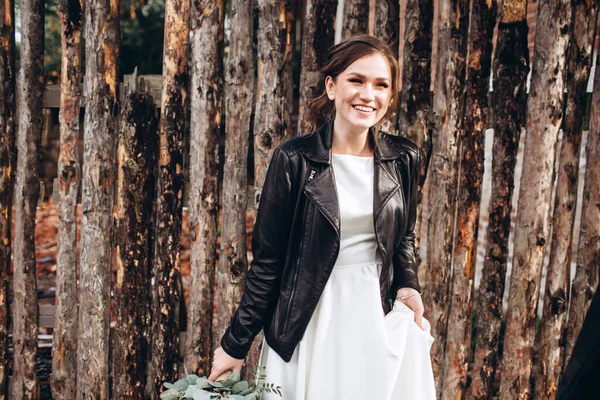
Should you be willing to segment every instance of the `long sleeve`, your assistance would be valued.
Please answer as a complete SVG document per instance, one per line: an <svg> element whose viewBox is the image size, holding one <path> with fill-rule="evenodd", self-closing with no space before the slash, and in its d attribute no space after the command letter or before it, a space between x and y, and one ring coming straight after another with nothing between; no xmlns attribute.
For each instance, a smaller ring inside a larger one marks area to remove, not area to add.
<svg viewBox="0 0 600 400"><path fill-rule="evenodd" d="M267 173L261 196L252 239L253 260L247 274L244 292L239 306L233 316L229 327L221 339L221 345L225 352L234 358L241 359L245 358L255 337L263 327L265 319L277 295L284 265L293 212L289 159L285 152L278 147L273 154Z"/></svg>
<svg viewBox="0 0 600 400"><path fill-rule="evenodd" d="M420 292L421 290L417 277L418 267L416 258L415 241L415 231L417 210L418 198L418 193L419 165L418 152L411 153L413 162L411 164L409 188L407 195L407 222L406 233L394 251L393 260L394 277L391 289L390 296L395 296L397 290L403 287L410 287L415 289Z"/></svg>

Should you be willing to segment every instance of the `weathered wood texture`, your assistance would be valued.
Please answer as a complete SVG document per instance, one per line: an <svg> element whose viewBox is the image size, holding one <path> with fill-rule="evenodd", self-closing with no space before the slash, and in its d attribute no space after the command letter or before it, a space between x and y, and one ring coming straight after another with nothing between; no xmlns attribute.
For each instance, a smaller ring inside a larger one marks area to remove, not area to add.
<svg viewBox="0 0 600 400"><path fill-rule="evenodd" d="M530 383L538 297L544 257L549 240L551 199L555 158L555 147L563 115L563 101L565 85L566 57L571 27L571 2L559 0L539 0L538 20L545 22L537 25L532 75L527 103L527 115L525 149L516 223L514 233L515 241L506 324L506 333L504 341L503 364L500 392L500 399L526 398L532 396Z"/></svg>
<svg viewBox="0 0 600 400"><path fill-rule="evenodd" d="M374 21L374 26L373 35L383 40L391 49L398 59L399 46L400 2L397 0L375 0L373 17ZM393 107L393 111L381 126L381 130L388 133L398 135L397 126L397 121L398 117L397 112L398 105L396 103Z"/></svg>
<svg viewBox="0 0 600 400"><path fill-rule="evenodd" d="M427 235L428 249L428 267L426 271L426 288L423 293L426 316L431 323L433 334L436 339L431 349L432 363L438 391L444 379L443 362L445 356L446 330L448 319L449 293L449 285L451 277L451 259L457 177L457 152L459 128L464 112L465 61L467 53L467 32L469 16L469 2L465 0L440 0L440 6L437 63L433 103L434 125L433 150L430 169L429 214Z"/></svg>
<svg viewBox="0 0 600 400"><path fill-rule="evenodd" d="M586 164L580 239L578 250L578 257L576 271L572 286L566 342L565 369L593 298L598 288L600 259L600 106L600 74L598 69L595 71L592 104L586 150ZM595 61L597 67L600 58Z"/></svg>
<svg viewBox="0 0 600 400"><path fill-rule="evenodd" d="M457 206L450 300L444 366L445 375L441 395L442 399L463 398L467 384L467 369L471 339L471 316L477 248L477 242L482 184L484 169L484 139L486 127L486 112L488 104L488 96L490 69L492 56L492 43L493 31L496 24L497 4L495 0L474 0L471 7L468 46L466 93L464 117L459 142L459 172L457 194Z"/></svg>
<svg viewBox="0 0 600 400"><path fill-rule="evenodd" d="M255 198L254 207L258 208L259 201L269 162L274 149L286 139L291 137L291 111L293 107L293 89L292 60L295 32L295 18L296 0L260 0L258 10L258 50L254 129L254 162Z"/></svg>
<svg viewBox="0 0 600 400"><path fill-rule="evenodd" d="M82 206L79 302L77 375L78 379L77 399L109 399L109 375L110 274L111 270L115 173L117 86L117 68L120 42L118 0L88 0L85 6L85 67L84 92L87 96L84 123L84 150L82 170Z"/></svg>
<svg viewBox="0 0 600 400"><path fill-rule="evenodd" d="M317 97L324 89L324 83L321 79L321 75L319 71L327 61L328 50L334 44L335 34L334 27L336 11L338 4L338 0L307 0L302 31L302 53L299 91L300 91L298 126L297 135L309 132L312 128L310 118L309 105L311 100Z"/></svg>
<svg viewBox="0 0 600 400"><path fill-rule="evenodd" d="M350 36L356 34L364 34L368 33L369 11L370 7L369 0L344 0L343 13L343 18L342 39L348 38Z"/></svg>
<svg viewBox="0 0 600 400"><path fill-rule="evenodd" d="M253 0L233 0L232 11L230 47L225 69L225 85L224 89L226 126L225 153L222 196L223 211L220 256L217 273L217 282L216 293L218 311L214 320L214 348L220 347L219 342L229 324L232 315L239 302L239 295L244 287L247 263L245 236L246 229L245 216L247 204L245 193L247 182L247 161L254 89L254 72L252 54L253 16Z"/></svg>
<svg viewBox="0 0 600 400"><path fill-rule="evenodd" d="M221 134L223 70L222 63L223 51L225 6L223 0L216 1L209 0L192 4L192 24L191 115L190 140L190 193L188 207L188 216L191 248L190 253L191 270L190 275L190 299L187 318L188 322L187 327L185 363L188 373L196 373L200 376L209 374L212 358L212 330L216 261L218 210L218 145Z"/></svg>
<svg viewBox="0 0 600 400"><path fill-rule="evenodd" d="M181 292L181 277L179 264L183 197L183 180L184 125L186 118L186 101L188 97L188 55L190 3L176 0L166 0L165 11L163 71L160 123L159 156L156 207L156 222L154 236L153 265L153 283L151 358L148 371L147 397L156 400L163 389L162 382L172 382L176 377L179 361L178 351L179 343L179 327Z"/></svg>
<svg viewBox="0 0 600 400"><path fill-rule="evenodd" d="M578 167L585 109L587 88L592 62L594 40L596 29L598 2L579 0L574 2L574 28L568 52L566 85L567 89L565 116L562 122L563 136L560 151L554 212L552 223L552 236L549 262L547 271L541 334L536 337L540 342L535 373L535 393L544 398L555 398L563 366L570 281L570 273L572 236L577 200Z"/></svg>
<svg viewBox="0 0 600 400"><path fill-rule="evenodd" d="M39 195L39 152L42 130L42 105L41 98L44 80L43 61L44 33L44 2L40 0L23 0L21 4L21 34L20 63L16 83L17 131L17 157L14 193L15 230L13 263L14 267L13 288L14 297L12 318L13 336L14 362L12 399L34 399L39 397L39 384L36 365L38 316L34 231L37 204Z"/></svg>
<svg viewBox="0 0 600 400"><path fill-rule="evenodd" d="M417 212L416 232L421 232L423 218L421 201L423 197L422 191L429 165L432 147L432 130L429 124L432 98L430 93L432 61L433 9L433 0L407 0L406 6L402 71L402 88L398 98L398 104L397 131L399 135L407 137L417 144L419 149L420 169L420 184L418 190L419 202ZM420 235L416 235L415 242L418 256L420 245Z"/></svg>
<svg viewBox="0 0 600 400"><path fill-rule="evenodd" d="M70 400L75 398L77 393L77 324L78 320L77 283L77 233L76 220L77 198L80 176L79 147L81 91L79 81L81 77L82 2L61 0L58 4L58 14L61 26L61 46L62 50L61 69L60 145L58 164L59 196L60 200L58 213L59 219L56 282L56 301L55 328L53 332L52 384L52 395L54 399Z"/></svg>
<svg viewBox="0 0 600 400"><path fill-rule="evenodd" d="M111 334L112 391L110 397L122 399L145 399L144 390L150 344L151 308L151 269L152 235L156 178L155 169L158 156L158 118L152 97L144 92L143 88L139 86L135 74L127 85L127 99L121 103L117 157L117 212L115 236L116 248L116 280L113 284L116 323Z"/></svg>
<svg viewBox="0 0 600 400"><path fill-rule="evenodd" d="M15 63L14 16L14 4L12 0L2 0L0 4L0 140L0 289L0 400L6 400L8 396L8 327L10 318L9 314L8 299L11 252L11 240L12 200L14 180L14 170L16 153L15 144Z"/></svg>
<svg viewBox="0 0 600 400"><path fill-rule="evenodd" d="M494 136L492 166L492 177L487 240L480 284L476 304L477 314L475 351L471 381L470 396L477 399L486 399L492 397L497 389L495 380L498 361L498 348L502 315L502 299L505 287L505 283L512 204L511 200L514 187L514 174L520 135L525 119L526 82L529 67L529 55L527 43L526 0L515 0L502 2L493 67L493 84L494 90L492 100L494 112L493 119Z"/></svg>

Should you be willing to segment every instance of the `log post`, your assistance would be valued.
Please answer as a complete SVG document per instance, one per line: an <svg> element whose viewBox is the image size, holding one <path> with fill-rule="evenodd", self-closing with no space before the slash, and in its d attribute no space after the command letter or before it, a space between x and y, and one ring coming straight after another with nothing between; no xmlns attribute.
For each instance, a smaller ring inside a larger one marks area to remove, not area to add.
<svg viewBox="0 0 600 400"><path fill-rule="evenodd" d="M21 31L20 64L16 81L17 129L17 158L14 194L15 227L14 242L13 314L12 318L13 334L14 362L13 375L14 379L12 399L34 399L40 396L36 364L38 325L38 315L35 246L34 236L36 212L39 194L39 157L42 129L42 97L44 80L43 61L44 35L44 2L40 0L22 0L21 5Z"/></svg>
<svg viewBox="0 0 600 400"><path fill-rule="evenodd" d="M514 177L519 139L525 119L526 81L529 68L529 55L527 37L526 0L504 0L501 7L493 69L493 83L494 91L492 96L494 137L493 149L491 193L486 247L481 279L476 302L477 317L476 330L476 341L473 368L471 375L471 396L476 399L485 399L495 396L496 386L496 369L498 365L498 348L502 318L502 299L504 291L508 253L508 243L510 228L511 202L514 186Z"/></svg>
<svg viewBox="0 0 600 400"><path fill-rule="evenodd" d="M119 136L117 150L117 211L115 239L116 243L116 280L113 284L116 324L112 332L111 339L112 390L111 398L144 399L144 389L150 343L151 301L151 262L153 217L156 178L155 174L158 151L158 120L152 96L144 92L143 88L138 88L137 77L135 73L129 82L125 83L126 93L120 113Z"/></svg>
<svg viewBox="0 0 600 400"><path fill-rule="evenodd" d="M310 118L309 105L311 100L318 96L324 89L324 84L321 80L320 70L326 63L329 49L334 43L335 36L334 23L338 0L307 0L303 23L302 36L302 51L300 81L299 117L297 135L309 132L312 128Z"/></svg>
<svg viewBox="0 0 600 400"><path fill-rule="evenodd" d="M576 210L580 147L582 135L588 82L591 68L598 10L598 3L579 0L574 3L574 24L580 29L574 29L568 52L566 85L567 89L565 116L562 122L563 136L560 151L554 212L552 222L553 230L548 268L547 272L541 333L538 337L540 345L534 379L536 392L544 398L555 398L563 365L568 305L568 296L571 278L570 274L572 235Z"/></svg>
<svg viewBox="0 0 600 400"><path fill-rule="evenodd" d="M427 263L433 267L426 269L426 288L423 293L426 317L431 321L433 334L436 339L431 350L433 371L439 387L444 380L443 362L448 318L449 296L449 285L451 277L451 262L457 177L457 153L459 126L463 118L464 109L463 104L465 81L465 61L467 53L467 35L469 15L469 0L440 0L438 49L433 108L435 131L430 170L430 187L428 203L429 209L428 231L427 235L428 251Z"/></svg>
<svg viewBox="0 0 600 400"><path fill-rule="evenodd" d="M147 395L149 399L158 399L164 381L172 382L176 377L179 361L179 329L181 290L181 276L179 262L182 224L183 188L184 177L183 168L185 109L188 93L188 57L190 1L167 0L165 6L164 48L160 127L158 174L153 259L153 285L151 359L148 372Z"/></svg>
<svg viewBox="0 0 600 400"><path fill-rule="evenodd" d="M117 87L117 73L120 37L118 0L88 0L85 6L85 66L84 93L86 97L84 127L84 150L82 170L82 208L79 305L77 365L77 398L81 400L90 398L109 399L109 335L110 313L110 276L111 272L115 170Z"/></svg>
<svg viewBox="0 0 600 400"><path fill-rule="evenodd" d="M15 144L15 72L14 7L13 0L2 0L0 4L0 140L0 166L1 170L0 187L0 400L6 400L8 396L8 342L9 308L8 304L11 255L11 242L12 200L14 180L14 170L16 153Z"/></svg>
<svg viewBox="0 0 600 400"><path fill-rule="evenodd" d="M213 354L212 341L212 331L217 240L218 210L218 147L221 134L223 71L224 22L225 8L224 1L207 0L192 3L192 38L191 49L192 55L191 82L190 171L190 184L188 210L191 247L190 252L191 274L186 343L185 363L188 373L195 373L201 376L209 374Z"/></svg>
<svg viewBox="0 0 600 400"><path fill-rule="evenodd" d="M368 33L369 21L369 15L370 7L369 0L344 0L343 17L342 39L345 39L354 34Z"/></svg>
<svg viewBox="0 0 600 400"><path fill-rule="evenodd" d="M555 147L564 112L563 103L565 84L566 54L571 33L571 0L539 0L537 20L542 22L536 25L535 52L530 89L527 101L527 115L525 149L514 237L514 254L512 267L504 344L502 374L499 397L503 399L528 398L532 396L530 384L537 313L537 307L544 257L550 237L550 214L555 158Z"/></svg>
<svg viewBox="0 0 600 400"><path fill-rule="evenodd" d="M445 377L442 389L442 399L463 398L467 384L467 369L471 339L471 314L477 251L477 243L480 209L481 191L484 169L484 143L486 127L486 113L488 102L489 79L491 67L493 30L496 23L497 5L495 0L474 0L471 7L467 67L466 93L463 126L459 140L459 171L457 195L457 208L453 260L453 268L444 365Z"/></svg>
<svg viewBox="0 0 600 400"><path fill-rule="evenodd" d="M58 213L59 218L56 283L56 298L55 321L53 336L52 379L51 385L53 399L75 399L77 391L77 322L78 317L77 288L77 231L76 222L77 196L80 181L79 144L81 95L79 80L81 76L81 56L82 2L61 0L58 4L58 14L61 25L61 45L62 49L61 70L60 139L60 151L58 163L59 198Z"/></svg>

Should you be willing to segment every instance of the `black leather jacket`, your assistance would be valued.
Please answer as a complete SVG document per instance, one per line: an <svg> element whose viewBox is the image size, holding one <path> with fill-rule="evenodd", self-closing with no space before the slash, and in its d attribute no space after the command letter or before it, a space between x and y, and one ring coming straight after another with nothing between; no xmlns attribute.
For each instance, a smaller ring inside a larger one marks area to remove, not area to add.
<svg viewBox="0 0 600 400"><path fill-rule="evenodd" d="M263 327L267 343L288 363L296 346L302 338L338 256L340 245L340 216L331 158L333 123L331 120L313 133L293 138L280 145L274 151L263 188L252 239L253 261L247 274L245 288L239 307L232 317L231 323L221 340L223 350L233 358L244 359L255 337ZM382 261L382 271L380 275L380 289L382 306L385 313L390 311L397 288L410 287L420 291L414 245L417 198L418 170L418 153L416 145L406 138L381 133L375 153L373 212L378 251Z"/></svg>

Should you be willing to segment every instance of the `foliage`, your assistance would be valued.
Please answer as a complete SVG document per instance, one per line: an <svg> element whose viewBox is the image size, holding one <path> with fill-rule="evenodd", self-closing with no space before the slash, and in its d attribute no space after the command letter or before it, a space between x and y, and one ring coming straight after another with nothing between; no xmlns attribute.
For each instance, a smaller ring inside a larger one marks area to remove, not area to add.
<svg viewBox="0 0 600 400"><path fill-rule="evenodd" d="M173 383L162 384L168 389L160 394L160 399L181 399L204 400L216 399L249 400L258 399L263 392L271 393L275 393L281 396L281 387L265 382L266 376L263 371L265 367L257 366L257 370L253 373L254 379L254 385L250 386L248 382L240 380L239 371L234 371L229 378L220 382L214 382L210 381L205 377L200 377L192 374Z"/></svg>

